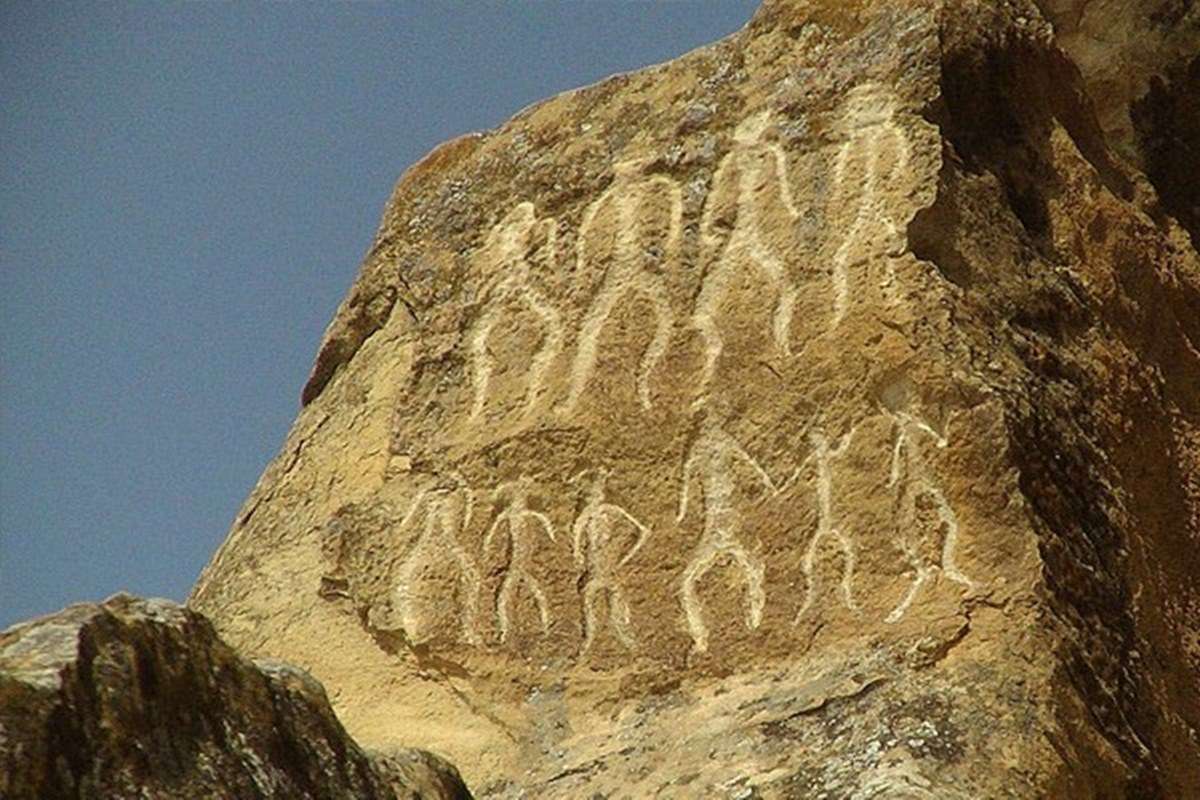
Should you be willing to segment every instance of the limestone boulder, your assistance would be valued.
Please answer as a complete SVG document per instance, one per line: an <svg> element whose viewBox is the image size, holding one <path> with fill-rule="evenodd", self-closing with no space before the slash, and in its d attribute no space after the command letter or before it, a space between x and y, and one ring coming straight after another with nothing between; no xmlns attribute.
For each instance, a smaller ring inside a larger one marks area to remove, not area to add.
<svg viewBox="0 0 1200 800"><path fill-rule="evenodd" d="M358 277L326 333L294 427L190 597L239 648L300 663L324 681L347 728L368 744L429 744L453 757L483 797L1183 797L1200 782L1200 263L1181 214L1104 130L1081 71L1033 0L771 0L739 34L663 65L615 77L528 108L498 129L448 142L401 177Z"/></svg>
<svg viewBox="0 0 1200 800"><path fill-rule="evenodd" d="M0 632L0 796L9 800L46 800L50 798L230 798L343 798L391 800L469 800L470 795L453 767L434 755L418 751L369 754L352 741L337 720L319 683L304 671L276 660L252 663L234 654L202 616L168 601L117 595L101 604L83 604Z"/></svg>

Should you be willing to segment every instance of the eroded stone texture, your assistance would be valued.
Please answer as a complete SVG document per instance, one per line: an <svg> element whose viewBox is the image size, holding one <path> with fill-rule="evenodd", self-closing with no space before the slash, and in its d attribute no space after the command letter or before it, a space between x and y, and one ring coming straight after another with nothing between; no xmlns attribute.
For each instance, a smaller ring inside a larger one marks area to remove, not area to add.
<svg viewBox="0 0 1200 800"><path fill-rule="evenodd" d="M1145 0L1131 3L1124 0L1035 0L1055 29L1057 40L1080 70L1100 123L1114 148L1134 163L1141 163L1143 142L1130 110L1149 93L1156 82L1169 81L1200 54L1200 7L1191 0Z"/></svg>
<svg viewBox="0 0 1200 800"><path fill-rule="evenodd" d="M321 685L305 672L282 662L264 660L252 664L233 653L201 615L169 602L118 595L100 604L81 604L0 633L0 796L10 800L57 798L352 798L469 800L470 796L454 768L435 756L419 751L367 754L352 741L335 718Z"/></svg>
<svg viewBox="0 0 1200 800"><path fill-rule="evenodd" d="M1191 234L1194 247L1200 240L1200 183L1195 165L1200 162L1200 6L1191 0L1149 0L1133 3L1116 0L1037 0L1055 26L1057 39L1080 69L1101 126L1115 151L1141 169L1153 184L1163 208L1148 207L1150 215L1171 215Z"/></svg>
<svg viewBox="0 0 1200 800"><path fill-rule="evenodd" d="M412 743L411 729L454 757L485 796L986 797L1170 797L1198 783L1200 526L1200 267L1188 236L1145 177L1114 155L1075 67L1032 2L772 2L740 34L662 66L614 78L529 108L499 129L446 144L401 178L359 278L328 330L294 428L191 598L240 647L301 662L328 684L347 727L366 742Z"/></svg>

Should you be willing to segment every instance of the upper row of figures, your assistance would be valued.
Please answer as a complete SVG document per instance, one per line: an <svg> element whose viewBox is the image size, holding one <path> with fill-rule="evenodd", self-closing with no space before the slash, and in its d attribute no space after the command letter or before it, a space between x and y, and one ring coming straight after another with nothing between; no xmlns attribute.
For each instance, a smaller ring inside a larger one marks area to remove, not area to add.
<svg viewBox="0 0 1200 800"><path fill-rule="evenodd" d="M755 485L778 497L808 468L814 476L816 527L799 561L807 585L797 621L811 610L816 592L816 563L821 547L836 547L843 563L839 592L846 607L859 612L853 585L856 562L855 544L834 512L834 464L847 454L855 429L833 441L819 429L808 433L809 453L786 480L776 481L715 417L707 414L684 459L675 527L683 526L690 508L702 507L700 531L677 586L680 607L696 652L706 652L710 635L697 585L718 563L728 563L742 574L747 591L746 626L754 630L761 624L766 598L764 562L744 543L741 487ZM912 582L884 621L899 622L927 582L938 574L971 590L977 585L956 565L959 520L929 467L924 442L945 448L947 440L927 424L904 411L889 411L894 434L887 487L894 493L896 545L908 563ZM429 576L447 568L455 574L462 608L463 639L477 645L482 570L462 542L461 534L471 525L476 493L460 475L453 472L439 483L418 493L399 524L400 532L415 539L394 573L390 604L411 636L426 627L418 598ZM606 598L610 631L627 649L634 650L636 639L622 571L652 534L650 526L607 497L607 469L581 472L575 479L592 476L572 526L572 548L583 607L584 653L590 648L602 624L599 601ZM485 554L498 547L506 553L496 597L495 622L502 643L509 638L518 591L533 599L543 632L549 629L551 611L547 595L531 568L542 536L552 545L558 541L553 521L529 503L534 481L527 476L501 484L491 494L495 507L482 544ZM932 509L937 537L922 529L922 509Z"/></svg>
<svg viewBox="0 0 1200 800"><path fill-rule="evenodd" d="M794 200L783 147L767 133L775 126L772 111L751 114L736 128L732 146L715 171L700 223L700 240L708 265L686 325L698 333L704 345L704 362L698 386L701 396L712 380L724 343L717 314L727 293L741 274L750 269L770 287L772 308L769 336L782 356L790 356L790 333L798 290L789 270L778 227L801 216ZM649 304L654 332L633 375L642 407L652 407L651 375L669 347L675 320L662 270L646 267L647 231L660 232L661 247L654 247L659 264L678 263L683 227L683 202L680 184L667 176L645 172L650 159L632 159L615 164L612 184L584 210L576 239L576 262L582 266L606 251L600 283L583 318L569 372L569 386L561 411L575 408L595 369L603 328L621 301L632 296ZM837 329L849 307L853 267L871 257L902 252L904 243L896 213L888 208L887 193L909 167L912 145L897 119L898 100L885 88L869 83L850 92L844 114L848 130L834 161L832 194L844 207L845 237L832 256L832 303L828 313L828 328ZM481 251L499 276L483 293L483 313L466 334L472 392L471 419L483 415L496 365L490 346L498 324L515 307L535 317L542 342L526 367L525 410L530 411L566 341L562 313L531 279L530 242L545 240L556 253L556 220L538 217L533 203L520 202L491 230ZM887 285L896 276L889 264Z"/></svg>

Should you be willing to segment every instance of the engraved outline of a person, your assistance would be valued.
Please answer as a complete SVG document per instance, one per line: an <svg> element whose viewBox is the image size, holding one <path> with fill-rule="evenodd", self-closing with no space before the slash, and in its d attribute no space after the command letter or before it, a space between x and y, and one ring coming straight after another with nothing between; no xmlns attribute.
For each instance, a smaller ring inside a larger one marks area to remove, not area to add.
<svg viewBox="0 0 1200 800"><path fill-rule="evenodd" d="M771 182L773 173L777 193L774 197L793 220L799 217L791 192L786 156L781 146L767 139L773 120L772 111L764 111L742 120L734 134L734 148L724 158L716 171L701 221L701 238L709 263L696 303L692 323L704 339L706 354L700 387L702 392L712 380L724 344L715 318L728 287L745 260L757 265L760 273L770 281L778 295L772 317L772 334L775 344L786 357L791 355L791 323L798 292L782 258L773 253L764 240L759 217L762 188ZM726 240L716 232L715 217L721 213L728 195L735 196L736 218Z"/></svg>
<svg viewBox="0 0 1200 800"><path fill-rule="evenodd" d="M695 652L702 653L707 650L708 634L695 585L712 567L717 558L723 555L730 555L746 576L748 599L747 627L752 630L760 625L766 597L763 582L765 567L761 559L751 554L739 540L740 519L732 506L735 489L734 477L737 466L748 467L754 476L776 495L781 491L763 468L722 426L718 414L706 408L698 434L691 447L683 468L683 478L677 524L681 524L686 516L691 482L698 476L704 498L704 525L700 540L684 573L681 585L681 600Z"/></svg>
<svg viewBox="0 0 1200 800"><path fill-rule="evenodd" d="M893 451L889 487L898 487L897 508L900 545L916 574L906 595L884 621L891 623L898 622L913 603L920 589L931 577L935 568L926 564L913 536L904 529L916 522L917 497L926 494L933 498L941 525L945 526L945 534L942 543L939 568L946 577L971 589L977 585L957 567L954 556L959 528L957 517L942 491L928 476L925 461L915 438L922 433L934 439L937 448L946 448L948 440L923 421L906 412L888 410L898 431Z"/></svg>
<svg viewBox="0 0 1200 800"><path fill-rule="evenodd" d="M638 394L643 408L651 409L650 374L667 351L674 317L668 301L667 288L661 275L648 270L643 263L643 245L638 236L644 225L645 209L650 206L657 192L661 191L668 197L670 206L667 237L662 260L665 269L677 261L682 233L682 192L676 182L664 176L655 175L639 180L651 159L629 159L614 165L614 179L604 193L587 208L580 225L577 242L577 263L580 269L589 261L589 247L596 220L608 206L615 204L617 224L614 252L583 323L571 372L571 383L563 410L571 411L578 402L592 376L604 327L621 297L632 292L652 303L655 322L655 334L644 352L636 378Z"/></svg>
<svg viewBox="0 0 1200 800"><path fill-rule="evenodd" d="M502 525L507 524L509 551L505 574L497 594L497 617L501 642L506 641L510 627L510 607L516 591L522 584L535 599L544 633L549 630L549 608L546 596L539 583L528 571L532 550L532 540L523 530L526 519L541 527L551 542L556 542L553 525L546 515L528 508L528 497L534 481L528 475L497 486L492 493L493 503L507 493L511 496L507 507L497 515L483 542L484 553L488 552Z"/></svg>
<svg viewBox="0 0 1200 800"><path fill-rule="evenodd" d="M814 602L816 588L813 573L815 557L822 539L830 537L836 539L843 556L843 571L841 589L845 604L851 611L858 611L858 606L853 597L852 582L856 558L852 542L834 522L832 495L832 462L844 456L853 437L854 430L840 437L837 444L831 447L826 435L819 431L810 431L809 436L813 449L798 469L797 474L811 461L816 461L817 471L818 527L802 559L802 570L807 582L805 599L794 620L798 623Z"/></svg>
<svg viewBox="0 0 1200 800"><path fill-rule="evenodd" d="M538 220L534 204L527 201L517 204L491 231L482 250L493 253L502 271L501 277L486 291L483 299L491 303L476 325L468 344L471 362L474 394L470 418L474 420L482 414L493 369L493 359L488 349L488 340L505 304L517 300L541 320L543 340L540 349L531 360L526 384L525 413L529 412L537 401L548 367L561 350L564 337L561 315L530 281L529 251L538 230L545 231L547 249L553 255L556 251L555 222L553 218Z"/></svg>
<svg viewBox="0 0 1200 800"><path fill-rule="evenodd" d="M630 609L616 574L641 550L651 530L621 507L606 500L606 482L612 472L605 467L594 472L593 482L587 489L587 499L573 526L573 550L575 561L581 572L584 620L584 640L581 653L586 653L594 642L598 626L595 605L601 592L607 592L610 622L617 637L627 649L634 650L635 637L631 629ZM614 553L614 527L623 520L636 531L633 545L618 559ZM576 480L590 472L586 470L576 476Z"/></svg>
<svg viewBox="0 0 1200 800"><path fill-rule="evenodd" d="M848 311L849 297L849 275L851 251L872 225L881 223L885 226L888 240L886 254L897 255L904 245L903 238L896 222L879 201L883 189L907 168L911 157L911 146L905 133L895 122L899 105L895 92L880 84L868 83L854 87L848 94L842 120L853 126L839 151L834 168L835 198L843 203L852 192L858 192L854 219L834 256L834 297L831 330L839 325ZM890 140L896 151L896 162L886 174L881 171L880 164L885 145ZM854 156L860 156L866 152L862 181L849 180L848 176ZM894 265L888 265L888 281L894 279Z"/></svg>
<svg viewBox="0 0 1200 800"><path fill-rule="evenodd" d="M454 471L435 488L419 492L401 523L401 530L412 524L420 512L424 511L424 526L418 538L399 568L393 597L406 630L410 614L408 590L417 570L440 552L448 553L458 566L459 586L465 599L465 611L463 619L463 638L469 644L479 644L476 628L478 617L478 595L481 579L480 571L458 539L458 532L468 529L473 513L474 501L473 492L461 474ZM461 503L455 503L456 496L462 498Z"/></svg>

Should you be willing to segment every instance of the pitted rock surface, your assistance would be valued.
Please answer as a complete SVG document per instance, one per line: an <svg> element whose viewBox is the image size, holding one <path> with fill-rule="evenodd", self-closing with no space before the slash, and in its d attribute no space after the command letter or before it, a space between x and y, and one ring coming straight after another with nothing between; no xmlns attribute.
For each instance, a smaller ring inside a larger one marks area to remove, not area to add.
<svg viewBox="0 0 1200 800"><path fill-rule="evenodd" d="M190 598L240 648L301 663L325 682L345 725L366 743L430 745L451 755L485 797L1168 797L1200 782L1200 593L1200 264L1182 218L1099 124L1086 82L1034 3L773 1L735 36L660 66L621 76L532 106L498 129L449 142L406 173L395 190L362 271L326 333L296 424Z"/></svg>

